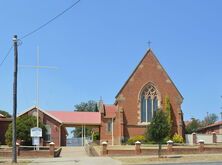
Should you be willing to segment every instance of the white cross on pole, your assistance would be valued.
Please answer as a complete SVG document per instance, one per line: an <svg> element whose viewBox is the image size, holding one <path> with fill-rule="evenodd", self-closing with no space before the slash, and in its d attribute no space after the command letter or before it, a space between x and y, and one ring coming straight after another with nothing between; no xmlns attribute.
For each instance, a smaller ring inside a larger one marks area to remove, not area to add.
<svg viewBox="0 0 222 165"><path fill-rule="evenodd" d="M57 69L56 67L50 66L40 66L39 63L39 48L37 45L37 51L36 58L37 56L36 61L37 59L36 64L37 65L20 65L20 67L32 68L36 69L36 108L37 112L36 116L37 120L37 127L39 127L39 111L38 107L39 103L39 69Z"/></svg>

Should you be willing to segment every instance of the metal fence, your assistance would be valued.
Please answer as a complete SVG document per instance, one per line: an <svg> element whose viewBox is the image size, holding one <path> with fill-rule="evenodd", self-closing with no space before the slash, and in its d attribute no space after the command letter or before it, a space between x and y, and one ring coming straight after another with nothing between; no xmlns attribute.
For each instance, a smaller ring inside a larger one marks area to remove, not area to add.
<svg viewBox="0 0 222 165"><path fill-rule="evenodd" d="M81 137L77 138L70 138L66 139L66 146L84 146L84 145L86 141L87 139L87 141L91 141L91 137L85 137L85 139Z"/></svg>

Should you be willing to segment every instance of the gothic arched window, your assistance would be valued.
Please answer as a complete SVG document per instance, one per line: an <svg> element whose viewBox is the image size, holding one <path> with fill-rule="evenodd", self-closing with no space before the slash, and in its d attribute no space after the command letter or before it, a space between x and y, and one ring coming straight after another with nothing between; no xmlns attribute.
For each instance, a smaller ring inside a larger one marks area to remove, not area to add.
<svg viewBox="0 0 222 165"><path fill-rule="evenodd" d="M151 122L152 119L156 112L158 108L158 104L157 91L153 85L149 84L143 89L143 90L141 94L140 100L141 106L141 122Z"/></svg>

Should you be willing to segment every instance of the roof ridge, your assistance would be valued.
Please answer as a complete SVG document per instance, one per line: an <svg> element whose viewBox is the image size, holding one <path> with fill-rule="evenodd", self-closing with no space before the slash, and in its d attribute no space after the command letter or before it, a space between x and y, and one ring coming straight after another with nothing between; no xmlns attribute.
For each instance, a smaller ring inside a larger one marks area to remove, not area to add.
<svg viewBox="0 0 222 165"><path fill-rule="evenodd" d="M166 75L172 83L172 84L175 88L178 93L181 97L183 100L183 96L182 95L172 80L168 74L165 69L159 61L158 59L151 49L150 47L148 50L140 61L136 67L130 75L129 77L120 90L115 97L116 98L117 98L127 84L131 78L137 70L139 67L141 63L142 63L146 56L148 56L150 54L154 57L156 61L161 67Z"/></svg>
<svg viewBox="0 0 222 165"><path fill-rule="evenodd" d="M124 88L134 74L139 67L139 66L145 58L150 52L152 52L151 48L149 48L146 52L142 59L140 61L136 66L132 73L131 73L129 77L125 82L115 97L116 98L117 98Z"/></svg>

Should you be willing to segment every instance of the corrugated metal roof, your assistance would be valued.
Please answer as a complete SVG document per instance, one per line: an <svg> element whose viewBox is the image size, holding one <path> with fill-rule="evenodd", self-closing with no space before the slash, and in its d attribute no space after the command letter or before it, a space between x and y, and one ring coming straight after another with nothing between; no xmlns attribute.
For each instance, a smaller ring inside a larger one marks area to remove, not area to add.
<svg viewBox="0 0 222 165"><path fill-rule="evenodd" d="M59 120L61 123L66 124L77 124L94 125L100 125L101 123L101 116L100 112L73 112L55 111L46 111L49 115Z"/></svg>

